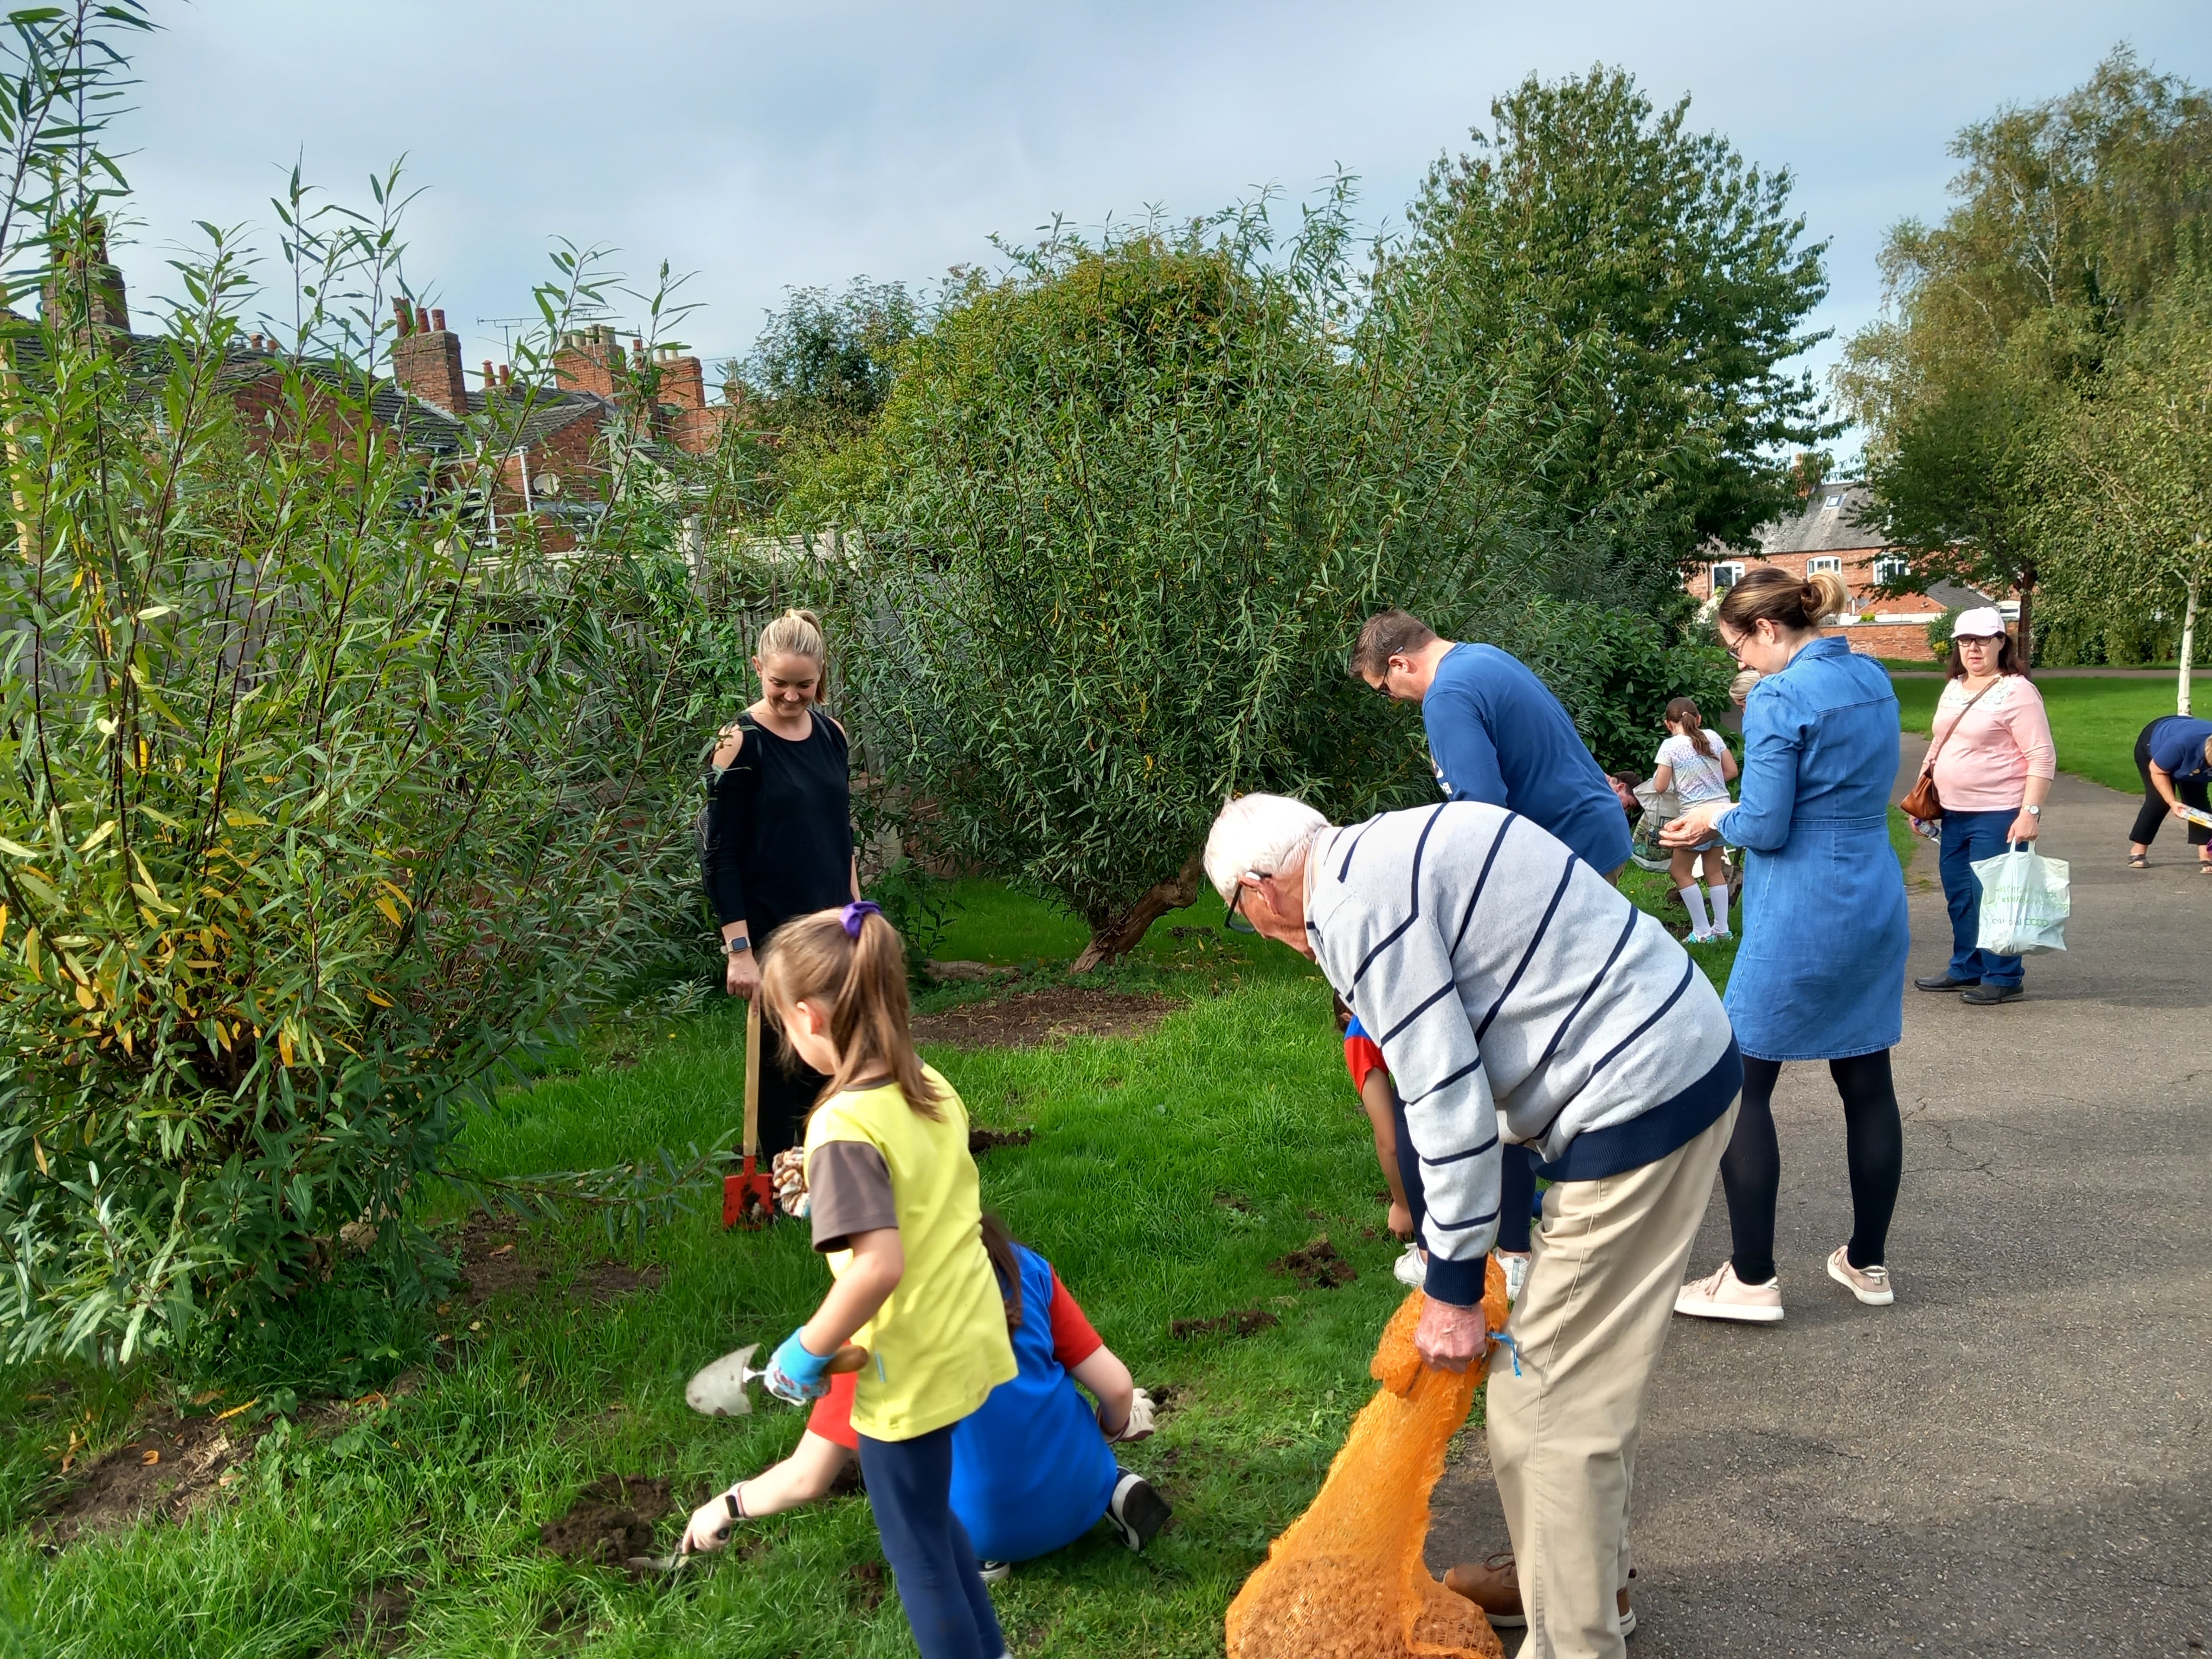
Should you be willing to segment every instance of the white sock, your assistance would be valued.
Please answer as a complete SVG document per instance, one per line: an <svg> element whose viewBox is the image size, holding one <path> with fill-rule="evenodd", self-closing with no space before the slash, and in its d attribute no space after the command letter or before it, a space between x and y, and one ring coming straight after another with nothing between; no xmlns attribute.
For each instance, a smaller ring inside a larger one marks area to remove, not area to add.
<svg viewBox="0 0 2212 1659"><path fill-rule="evenodd" d="M1729 888L1725 883L1710 885L1709 890L1713 921L1713 931L1728 931Z"/></svg>
<svg viewBox="0 0 2212 1659"><path fill-rule="evenodd" d="M1711 925L1707 918L1704 894L1698 886L1693 882L1678 890L1692 918L1693 934L1703 934L1711 931Z"/></svg>

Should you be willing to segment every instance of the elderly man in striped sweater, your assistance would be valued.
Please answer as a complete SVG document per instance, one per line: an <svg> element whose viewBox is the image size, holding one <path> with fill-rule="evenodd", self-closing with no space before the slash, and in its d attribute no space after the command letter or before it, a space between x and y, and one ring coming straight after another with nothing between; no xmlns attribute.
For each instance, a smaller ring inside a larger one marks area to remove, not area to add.
<svg viewBox="0 0 2212 1659"><path fill-rule="evenodd" d="M1462 1370L1492 1343L1480 1306L1486 1260L1498 1227L1500 1137L1531 1146L1550 1181L1528 1277L1506 1325L1518 1353L1492 1370L1487 1414L1493 1467L1515 1553L1515 1583L1483 1584L1480 1568L1456 1569L1452 1582L1504 1624L1526 1618L1531 1659L1620 1659L1629 1612L1627 1509L1645 1391L1735 1115L1742 1064L1719 999L1678 942L1563 843L1508 809L1466 800L1389 813L1340 830L1295 799L1255 793L1230 802L1212 826L1204 856L1208 878L1257 931L1314 959L1381 1047L1400 1091L1424 1189L1429 1271L1416 1345L1430 1364Z"/></svg>

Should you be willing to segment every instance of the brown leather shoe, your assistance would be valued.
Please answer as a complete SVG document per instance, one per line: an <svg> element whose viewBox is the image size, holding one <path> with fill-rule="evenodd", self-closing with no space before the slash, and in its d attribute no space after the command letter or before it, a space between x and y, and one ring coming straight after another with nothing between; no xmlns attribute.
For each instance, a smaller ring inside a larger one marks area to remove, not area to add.
<svg viewBox="0 0 2212 1659"><path fill-rule="evenodd" d="M1449 1570L1443 1580L1444 1587L1478 1605L1493 1626L1503 1628L1522 1628L1526 1623L1512 1551L1498 1552L1479 1564L1462 1564Z"/></svg>
<svg viewBox="0 0 2212 1659"><path fill-rule="evenodd" d="M1508 1551L1495 1553L1480 1564L1462 1564L1449 1570L1443 1579L1444 1587L1477 1604L1496 1628L1521 1628L1526 1626L1513 1553ZM1638 1624L1631 1603L1629 1589L1623 1585L1616 1594L1620 1633L1625 1637L1633 1633ZM1638 1574L1632 1567L1629 1575L1632 1580Z"/></svg>

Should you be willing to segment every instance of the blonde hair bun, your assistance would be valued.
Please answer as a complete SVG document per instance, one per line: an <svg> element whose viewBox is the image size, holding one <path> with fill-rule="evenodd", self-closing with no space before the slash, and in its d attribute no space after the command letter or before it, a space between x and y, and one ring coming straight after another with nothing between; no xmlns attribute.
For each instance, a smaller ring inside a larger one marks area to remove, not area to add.
<svg viewBox="0 0 2212 1659"><path fill-rule="evenodd" d="M763 659L773 653L799 655L821 664L827 654L822 622L811 610L789 608L763 627L757 650Z"/></svg>

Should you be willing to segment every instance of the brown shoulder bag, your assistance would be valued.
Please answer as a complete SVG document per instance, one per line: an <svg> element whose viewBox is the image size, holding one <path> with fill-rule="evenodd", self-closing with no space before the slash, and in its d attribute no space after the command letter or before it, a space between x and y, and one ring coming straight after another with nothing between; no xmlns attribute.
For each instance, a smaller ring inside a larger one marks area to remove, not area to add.
<svg viewBox="0 0 2212 1659"><path fill-rule="evenodd" d="M1970 698L1952 725L1930 750L1914 787L1898 805L1909 817L1928 822L1941 820L1945 811L1933 778L1933 768L1943 745L1956 731L1973 706L2002 682L2002 678Z"/></svg>

